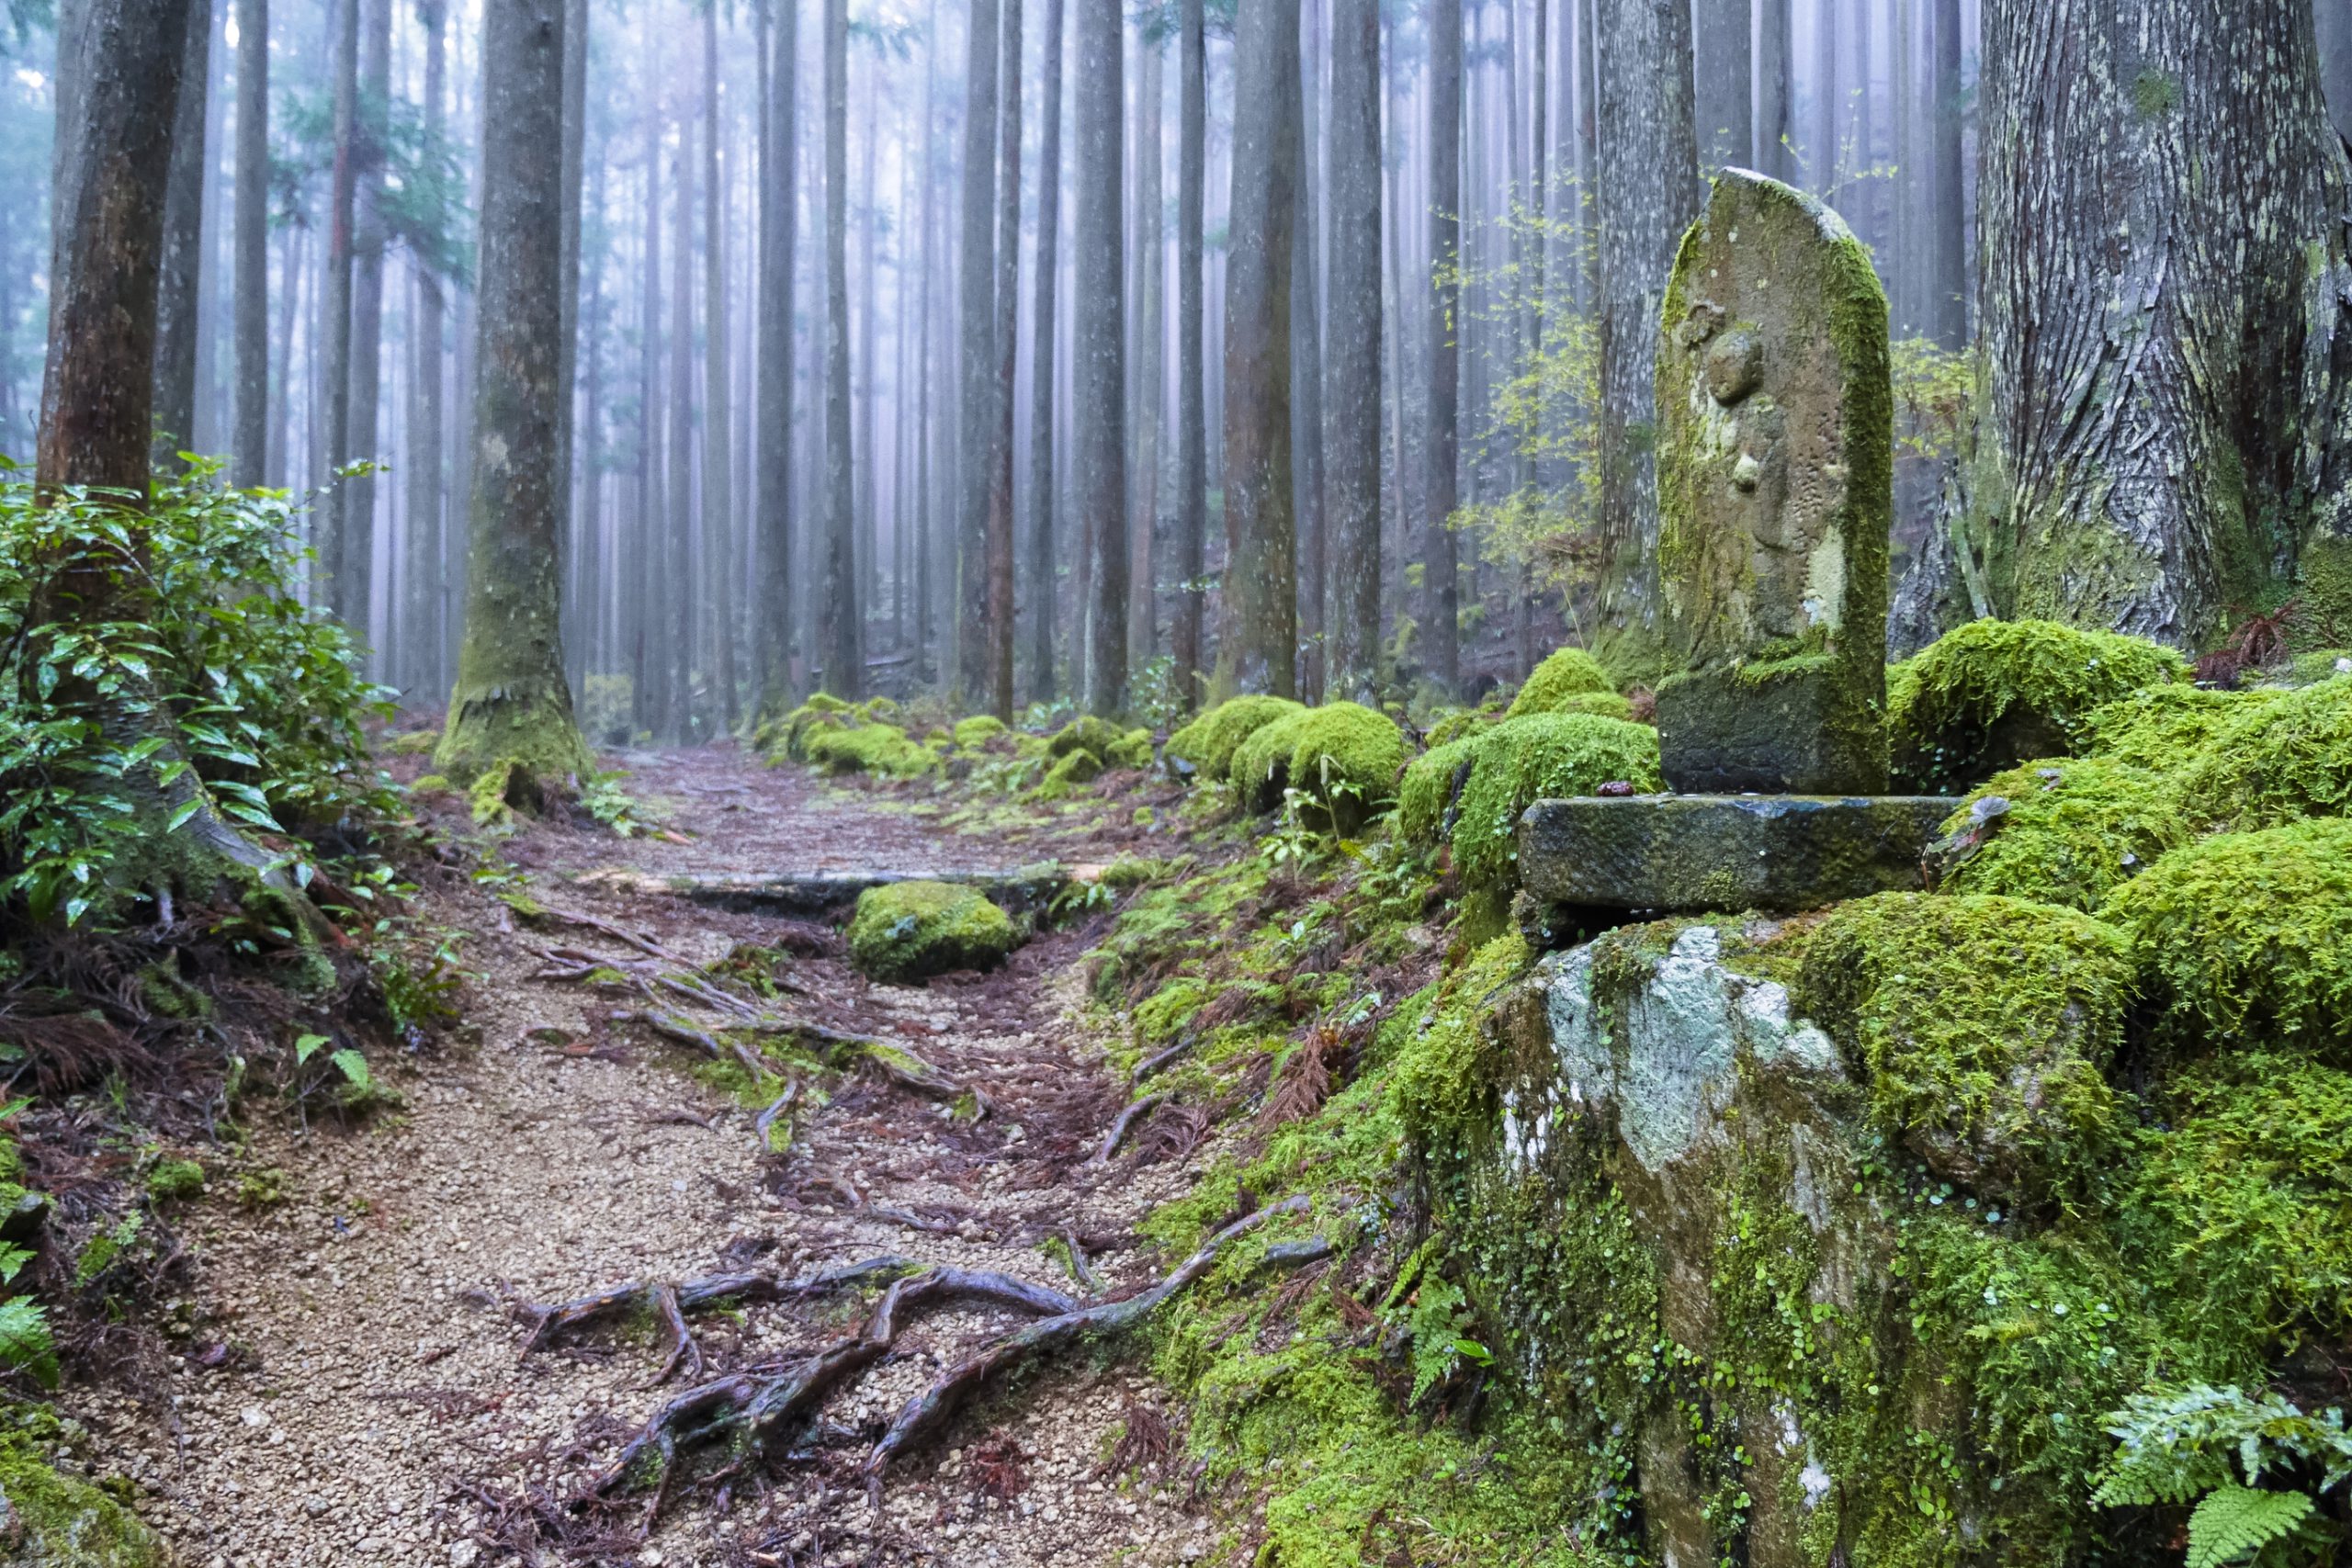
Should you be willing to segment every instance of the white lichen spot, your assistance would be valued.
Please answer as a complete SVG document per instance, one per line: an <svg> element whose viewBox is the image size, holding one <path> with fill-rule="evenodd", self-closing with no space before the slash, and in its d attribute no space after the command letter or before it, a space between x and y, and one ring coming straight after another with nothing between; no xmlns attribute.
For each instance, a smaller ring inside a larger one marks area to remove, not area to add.
<svg viewBox="0 0 2352 1568"><path fill-rule="evenodd" d="M1834 1483L1830 1475L1816 1460L1809 1459L1798 1477L1808 1510L1817 1508L1828 1495Z"/></svg>

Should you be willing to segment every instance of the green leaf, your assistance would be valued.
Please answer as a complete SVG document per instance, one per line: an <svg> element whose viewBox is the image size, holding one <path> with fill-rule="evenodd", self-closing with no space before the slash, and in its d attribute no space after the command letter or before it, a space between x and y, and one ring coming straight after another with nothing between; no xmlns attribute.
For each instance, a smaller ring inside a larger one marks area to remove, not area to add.
<svg viewBox="0 0 2352 1568"><path fill-rule="evenodd" d="M36 1256L31 1249L0 1241L0 1284L13 1280L25 1263Z"/></svg>
<svg viewBox="0 0 2352 1568"><path fill-rule="evenodd" d="M364 1055L358 1050L346 1048L334 1053L330 1060L341 1070L354 1090L363 1093L369 1091L373 1086L371 1074Z"/></svg>
<svg viewBox="0 0 2352 1568"><path fill-rule="evenodd" d="M26 1371L44 1389L55 1389L59 1381L59 1373L51 1330L42 1308L36 1302L21 1297L0 1302L0 1366Z"/></svg>
<svg viewBox="0 0 2352 1568"><path fill-rule="evenodd" d="M322 1047L329 1043L327 1036L312 1033L308 1033L299 1037L295 1043L298 1066L304 1065Z"/></svg>
<svg viewBox="0 0 2352 1568"><path fill-rule="evenodd" d="M167 824L167 831L175 831L194 817L202 807L202 801L199 797L190 799L183 803L172 812Z"/></svg>
<svg viewBox="0 0 2352 1568"><path fill-rule="evenodd" d="M2190 1519L2187 1568L2222 1568L2249 1560L2259 1549L2294 1530L2313 1509L2313 1500L2304 1493L2264 1491L2233 1484L2217 1488L2199 1503Z"/></svg>

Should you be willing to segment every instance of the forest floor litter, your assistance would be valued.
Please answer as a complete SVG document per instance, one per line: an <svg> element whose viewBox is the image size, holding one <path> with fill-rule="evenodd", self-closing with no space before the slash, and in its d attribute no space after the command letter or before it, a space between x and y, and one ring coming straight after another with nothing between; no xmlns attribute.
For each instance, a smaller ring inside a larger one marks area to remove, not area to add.
<svg viewBox="0 0 2352 1568"><path fill-rule="evenodd" d="M661 1404L696 1380L692 1359L659 1388L671 1337L644 1305L535 1337L529 1310L636 1280L661 1286L737 1270L788 1280L882 1256L1005 1275L1090 1303L1133 1292L1163 1277L1133 1227L1195 1174L1194 1166L1095 1159L1125 1099L1078 1015L1087 929L1043 930L996 973L947 975L921 988L870 986L848 967L838 930L646 893L645 879L851 871L984 873L1045 858L1106 860L1140 830L1046 817L1035 840L1014 844L718 747L628 757L632 795L657 807L669 832L623 840L603 831L532 823L497 847L514 882L454 877L419 896L428 917L463 931L468 984L456 1040L379 1066L399 1104L350 1126L260 1114L184 1228L198 1249L194 1346L152 1398L85 1386L61 1402L96 1438L102 1465L138 1483L140 1512L193 1568L488 1562L1162 1564L1206 1558L1214 1529L1178 1472L1108 1463L1166 1432L1148 1379L1082 1349L982 1391L936 1442L898 1460L872 1489L860 1468L888 1420L944 1368L1025 1318L962 1297L908 1319L876 1363L841 1384L797 1446L713 1487L680 1488L649 1529L642 1490L585 1513L567 1507ZM791 953L780 1010L842 1039L880 1039L981 1097L977 1121L890 1074L849 1069L792 1105L789 1147L767 1154L754 1109L697 1069L710 1057L630 1021L605 987L541 977L600 959L717 964L740 942ZM775 1371L858 1327L854 1297L684 1314L707 1372Z"/></svg>

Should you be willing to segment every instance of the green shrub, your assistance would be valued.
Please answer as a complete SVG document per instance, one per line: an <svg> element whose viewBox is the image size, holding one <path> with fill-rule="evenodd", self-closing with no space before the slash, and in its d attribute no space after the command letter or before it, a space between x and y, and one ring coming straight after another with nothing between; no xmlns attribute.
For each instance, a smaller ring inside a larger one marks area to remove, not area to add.
<svg viewBox="0 0 2352 1568"><path fill-rule="evenodd" d="M2148 999L2159 1010L2160 1032L2177 1048L2243 1046L2268 1041L2340 1053L2352 1043L2352 819L2321 818L2252 832L2216 834L2172 852L2109 895L2099 912L2126 934Z"/></svg>
<svg viewBox="0 0 2352 1568"><path fill-rule="evenodd" d="M2090 910L2110 891L2188 838L2188 830L2159 774L2103 758L2068 758L2030 762L1988 780L1944 825L1944 833L1956 833L1969 825L1976 801L1996 795L2009 807L1979 846L1939 878L1939 892L1996 894Z"/></svg>
<svg viewBox="0 0 2352 1568"><path fill-rule="evenodd" d="M1288 781L1289 761L1297 745L1302 729L1312 710L1295 705L1294 709L1250 731L1231 754L1227 775L1248 808L1255 813L1272 810L1281 803L1283 791Z"/></svg>
<svg viewBox="0 0 2352 1568"><path fill-rule="evenodd" d="M1204 712L1171 735L1165 748L1169 756L1191 765L1201 778L1218 783L1227 778L1235 751L1258 729L1278 719L1303 711L1302 705L1286 698L1260 694L1236 696Z"/></svg>
<svg viewBox="0 0 2352 1568"><path fill-rule="evenodd" d="M2123 934L2079 911L1999 897L1894 893L1838 907L1813 935L1804 956L1796 1000L1804 1012L1829 1032L1866 1085L1871 1118L1944 1178L1992 1192L2048 1190L2070 1163L2109 1138L2115 1118L2114 1095L2102 1074L2118 1041L2134 975Z"/></svg>
<svg viewBox="0 0 2352 1568"><path fill-rule="evenodd" d="M1528 676L1509 708L1506 717L1518 717L1538 713L1566 711L1564 700L1575 695L1615 694L1615 684L1597 660L1581 649L1565 646L1542 660Z"/></svg>
<svg viewBox="0 0 2352 1568"><path fill-rule="evenodd" d="M1625 782L1643 793L1662 787L1657 733L1647 726L1585 714L1533 714L1509 720L1470 741L1472 773L1461 795L1452 841L1455 864L1465 882L1492 888L1516 882L1516 825L1526 809L1537 799L1593 795L1604 783Z"/></svg>
<svg viewBox="0 0 2352 1568"><path fill-rule="evenodd" d="M869 888L860 896L847 932L853 964L870 979L888 984L910 984L956 969L995 967L1014 947L1018 934L1008 915L970 886L931 881L909 881Z"/></svg>
<svg viewBox="0 0 2352 1568"><path fill-rule="evenodd" d="M1317 807L1315 826L1328 825L1343 833L1352 833L1377 810L1395 798L1398 774L1408 756L1403 730L1393 719L1354 702L1339 702L1308 711L1299 720L1284 773L1290 785L1307 796Z"/></svg>
<svg viewBox="0 0 2352 1568"><path fill-rule="evenodd" d="M2030 758L2075 754L2087 720L2093 710L2140 690L2185 681L2188 664L2178 653L2144 639L2040 621L1980 620L1962 626L1888 672L1888 726L1894 772L1905 786L1935 793L1962 788Z"/></svg>
<svg viewBox="0 0 2352 1568"><path fill-rule="evenodd" d="M337 622L311 615L297 593L305 565L294 506L276 493L220 489L218 464L201 461L185 479L160 479L145 514L69 491L44 503L12 469L0 469L0 898L23 897L37 916L78 919L119 872L128 881L157 853L153 819L135 811L132 795L158 787L148 741L104 721L107 713L161 701L194 772L224 816L267 832L364 831L368 821L399 815L398 795L369 757L361 724L370 716L390 716L390 693L365 681L352 641ZM75 558L123 583L128 604L146 606L147 619L102 624L51 618L41 603L59 561Z"/></svg>

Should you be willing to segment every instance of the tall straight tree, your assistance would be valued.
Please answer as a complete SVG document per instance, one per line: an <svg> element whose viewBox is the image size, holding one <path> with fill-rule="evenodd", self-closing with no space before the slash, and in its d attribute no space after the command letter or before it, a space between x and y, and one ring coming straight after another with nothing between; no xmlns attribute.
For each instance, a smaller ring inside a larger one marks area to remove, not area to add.
<svg viewBox="0 0 2352 1568"><path fill-rule="evenodd" d="M320 308L324 342L316 400L323 404L320 412L326 484L314 514L317 549L313 570L313 599L332 609L345 612L346 490L331 479L350 458L350 367L352 343L353 225L357 115L360 0L329 0L334 42L333 153L327 220L328 242Z"/></svg>
<svg viewBox="0 0 2352 1568"><path fill-rule="evenodd" d="M1694 43L1696 120L1702 170L1710 175L1726 164L1744 165L1749 157L1755 121L1751 86L1751 0L1698 0Z"/></svg>
<svg viewBox="0 0 2352 1568"><path fill-rule="evenodd" d="M1123 713L1128 701L1126 617L1128 590L1123 401L1125 366L1121 187L1124 97L1120 0L1076 0L1078 89L1075 95L1077 164L1074 299L1077 510L1091 544L1092 573L1086 599L1084 707L1106 717Z"/></svg>
<svg viewBox="0 0 2352 1568"><path fill-rule="evenodd" d="M2342 222L2352 178L2322 96L2310 0L2245 0L2220 28L2201 0L2143 0L2127 26L2094 0L1994 0L1984 10L1979 400L1963 531L1952 544L1972 612L2069 620L2193 646L2294 589L2299 557L2303 613L2317 626L2352 625L2352 377L2344 355L2352 268Z"/></svg>
<svg viewBox="0 0 2352 1568"><path fill-rule="evenodd" d="M1205 48L1204 0L1179 0L1179 70L1180 125L1178 218L1178 404L1176 505L1178 589L1170 643L1180 696L1188 707L1198 699L1202 652L1206 509L1206 423L1204 379L1204 205L1205 176Z"/></svg>
<svg viewBox="0 0 2352 1568"><path fill-rule="evenodd" d="M175 452L195 446L198 348L202 315L201 273L209 45L211 31L211 0L194 0L187 26L167 180L161 272L158 289L154 401L152 415L156 435L155 460L159 467L175 466Z"/></svg>
<svg viewBox="0 0 2352 1568"><path fill-rule="evenodd" d="M558 430L558 471L563 482L559 503L559 536L568 580L575 585L566 604L573 629L571 659L578 669L587 635L577 615L585 593L579 569L582 548L572 508L573 457L579 354L586 103L585 99L590 23L587 0L566 0L562 112L563 134L562 211L560 221L560 311Z"/></svg>
<svg viewBox="0 0 2352 1568"><path fill-rule="evenodd" d="M589 769L592 760L575 725L561 649L558 535L563 477L557 468L560 302L564 0L493 0L485 9L476 374L470 459L469 592L458 680L435 763L461 780L511 758L528 769L541 790L560 788Z"/></svg>
<svg viewBox="0 0 2352 1568"><path fill-rule="evenodd" d="M668 690L669 734L680 741L691 736L695 719L692 677L700 637L694 621L698 610L694 591L693 546L697 530L693 513L694 307L693 302L694 116L681 111L678 119L678 148L672 168L673 198L670 264L669 373L666 475L667 599L662 609L671 632L662 638L662 676Z"/></svg>
<svg viewBox="0 0 2352 1568"><path fill-rule="evenodd" d="M1054 659L1056 561L1054 536L1055 357L1061 169L1061 87L1065 0L1046 0L1042 60L1032 379L1033 400L1028 493L1027 596L1031 606L1031 691L1037 701L1052 701L1057 690Z"/></svg>
<svg viewBox="0 0 2352 1568"><path fill-rule="evenodd" d="M408 435L408 523L413 537L413 582L422 591L427 581L420 545L430 548L432 560L447 559L447 489L444 471L445 366L444 361L445 305L442 279L413 254L415 315L410 330L415 344ZM416 17L424 36L423 126L428 141L437 141L444 130L447 0L419 0ZM416 686L437 685L448 673L438 641L424 637L421 632L407 641L412 660L408 680Z"/></svg>
<svg viewBox="0 0 2352 1568"><path fill-rule="evenodd" d="M1152 658L1156 627L1156 576L1154 556L1158 491L1160 388L1164 333L1162 273L1164 267L1161 108L1164 50L1154 28L1139 28L1135 156L1134 249L1130 257L1136 288L1129 439L1131 443L1128 645L1129 669L1139 670Z"/></svg>
<svg viewBox="0 0 2352 1568"><path fill-rule="evenodd" d="M1227 555L1216 691L1295 695L1296 572L1290 419L1290 330L1293 204L1299 119L1299 0L1242 0L1236 22L1235 107L1226 302L1224 489Z"/></svg>
<svg viewBox="0 0 2352 1568"><path fill-rule="evenodd" d="M388 245L386 162L390 88L390 0L358 0L365 26L360 68L360 90L354 131L355 205L348 402L348 436L353 458L377 457L382 368L383 283ZM357 476L343 484L344 586L339 602L344 617L363 636L370 625L375 527L375 484L371 476Z"/></svg>
<svg viewBox="0 0 2352 1568"><path fill-rule="evenodd" d="M1600 304L1599 339L1600 392L1599 532L1604 556L1599 604L1609 630L1644 647L1655 630L1658 511L1654 448L1656 352L1661 306L1676 248L1697 210L1700 186L1692 115L1690 13L1687 0L1599 0L1597 13L1600 92L1596 197L1600 220Z"/></svg>
<svg viewBox="0 0 2352 1568"><path fill-rule="evenodd" d="M238 25L236 107L233 322L235 391L231 483L247 488L264 484L266 475L269 377L268 358L269 0L235 0Z"/></svg>
<svg viewBox="0 0 2352 1568"><path fill-rule="evenodd" d="M1521 355L1525 371L1533 373L1543 355L1548 232L1543 220L1546 213L1549 177L1547 125L1548 28L1550 0L1533 0L1531 174L1525 205L1533 224L1522 242L1521 262L1525 276L1521 292ZM1533 559L1522 561L1514 606L1519 664L1532 671L1535 662L1534 614L1536 592ZM1517 457L1515 488L1532 502L1539 479L1532 447L1522 445ZM1744 108L1746 100L1746 34L1741 38L1739 93ZM1743 29L1746 0L1736 0ZM1745 156L1744 131L1740 155Z"/></svg>
<svg viewBox="0 0 2352 1568"><path fill-rule="evenodd" d="M1755 133L1757 169L1785 183L1797 184L1793 141L1795 133L1793 80L1793 0L1758 0L1756 120ZM1951 4L1956 10L1957 0L1937 0L1938 4Z"/></svg>
<svg viewBox="0 0 2352 1568"><path fill-rule="evenodd" d="M824 0L824 55L825 265L827 297L824 367L826 392L825 505L827 523L823 555L824 689L845 699L863 695L863 605L856 576L851 416L851 378L846 242L847 218L847 0ZM988 163L988 147L983 143L980 161Z"/></svg>
<svg viewBox="0 0 2352 1568"><path fill-rule="evenodd" d="M989 700L991 658L986 556L993 484L998 384L995 291L997 64L1001 41L998 0L969 0L959 261L960 449L955 604L958 604L955 687L966 708L976 711Z"/></svg>
<svg viewBox="0 0 2352 1568"><path fill-rule="evenodd" d="M1019 0L1001 0L1001 90L992 344L995 351L989 466L990 479L984 557L987 644L984 680L975 684L991 714L1009 722L1013 709L1014 601L1013 446L1020 217L1022 6Z"/></svg>
<svg viewBox="0 0 2352 1568"><path fill-rule="evenodd" d="M705 399L702 500L706 554L710 562L713 672L718 701L718 721L729 734L739 725L734 600L732 473L726 217L728 188L725 173L716 0L708 0L703 15L706 128L704 169L706 221L705 270Z"/></svg>
<svg viewBox="0 0 2352 1568"><path fill-rule="evenodd" d="M1429 13L1430 270L1436 296L1430 333L1425 513L1422 528L1424 577L1421 633L1430 676L1447 693L1459 688L1459 657L1456 539L1450 524L1457 498L1461 305L1460 220L1463 39L1461 0L1431 0Z"/></svg>
<svg viewBox="0 0 2352 1568"><path fill-rule="evenodd" d="M1967 301L1962 140L1964 108L1962 83L1961 0L1933 0L1930 76L1928 221L1930 329L1941 346L1957 352L1966 342Z"/></svg>
<svg viewBox="0 0 2352 1568"><path fill-rule="evenodd" d="M756 465L760 589L752 615L758 701L763 710L780 708L791 691L792 604L791 551L794 252L796 234L797 0L776 0L770 58L770 94L764 111L759 205L761 225Z"/></svg>
<svg viewBox="0 0 2352 1568"><path fill-rule="evenodd" d="M1330 63L1327 333L1324 344L1326 435L1324 453L1327 513L1334 567L1329 694L1363 701L1374 693L1379 675L1381 588L1380 510L1381 400L1380 389L1382 210L1380 25L1378 0L1333 0Z"/></svg>

